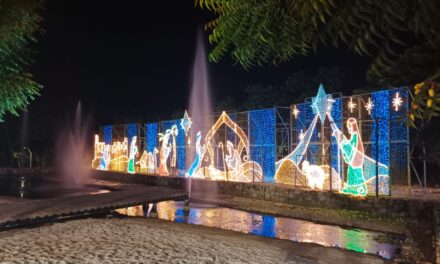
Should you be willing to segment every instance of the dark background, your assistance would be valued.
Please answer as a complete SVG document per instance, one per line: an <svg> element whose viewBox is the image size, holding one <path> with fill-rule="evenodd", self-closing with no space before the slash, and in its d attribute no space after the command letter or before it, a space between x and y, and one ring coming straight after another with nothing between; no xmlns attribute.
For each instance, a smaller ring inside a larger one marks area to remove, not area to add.
<svg viewBox="0 0 440 264"><path fill-rule="evenodd" d="M69 127L79 101L82 105L83 118L88 120L91 131L97 131L99 125L129 122L143 122L156 119L167 119L176 111L185 109L188 103L190 83L197 31L210 19L208 12L195 8L193 0L167 1L133 1L48 0L43 13L44 21L43 25L44 33L33 47L35 51L34 62L30 70L34 75L36 80L44 86L40 96L28 106L28 114L23 114L19 117L7 115L4 123L0 125L1 150L3 154L0 163L9 162L8 153L24 145L28 145L41 155L52 152L54 142L62 128ZM321 48L317 54L292 60L288 63L277 66L258 67L246 71L227 57L222 62L215 64L210 63L210 76L213 101L218 102L229 96L234 98L239 102L244 99L243 89L249 84L282 84L291 73L298 70L313 73L320 67L339 67L345 76L343 82L343 92L347 94L366 85L365 73L371 58L358 56L347 52L345 48Z"/></svg>

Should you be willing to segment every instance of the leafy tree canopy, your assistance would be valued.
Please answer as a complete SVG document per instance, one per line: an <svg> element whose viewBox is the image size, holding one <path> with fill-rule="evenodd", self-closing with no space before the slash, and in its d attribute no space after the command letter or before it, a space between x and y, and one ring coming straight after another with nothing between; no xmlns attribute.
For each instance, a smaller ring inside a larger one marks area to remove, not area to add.
<svg viewBox="0 0 440 264"><path fill-rule="evenodd" d="M367 74L369 81L380 86L419 85L414 88L416 102L409 114L411 124L413 127L415 118L426 119L440 115L440 62L438 58L440 51L440 0L406 0L394 1L372 0L274 0L270 1L254 0L195 0L196 6L207 9L215 15L215 19L207 23L205 27L210 32L209 40L213 47L209 58L216 63L228 53L245 68L257 65L282 63L296 56L305 55L317 50L320 45L343 46L359 55L371 55L373 59Z"/></svg>
<svg viewBox="0 0 440 264"><path fill-rule="evenodd" d="M397 57L396 44L409 45L407 40L408 35L415 37L418 44L438 50L439 46L437 41L440 31L440 1L434 0L408 0L394 1L372 0L276 0L272 1L250 0L195 0L197 5L202 8L206 8L216 15L215 19L206 24L206 28L211 32L209 39L214 47L210 54L210 60L219 61L226 53L230 53L233 58L246 68L267 63L276 64L288 60L297 55L306 55L317 49L320 44L330 44L336 46L344 44L351 50L359 54L373 55L375 58L370 70L380 76L383 71L389 67L393 59ZM438 70L440 61L434 67Z"/></svg>
<svg viewBox="0 0 440 264"><path fill-rule="evenodd" d="M36 41L35 36L40 32L40 26L42 19L39 14L41 10L43 0L0 0L0 122L7 112L17 115L20 110L23 110L34 97L38 95L41 86L32 79L32 75L26 71L31 61L30 56L29 43Z"/></svg>

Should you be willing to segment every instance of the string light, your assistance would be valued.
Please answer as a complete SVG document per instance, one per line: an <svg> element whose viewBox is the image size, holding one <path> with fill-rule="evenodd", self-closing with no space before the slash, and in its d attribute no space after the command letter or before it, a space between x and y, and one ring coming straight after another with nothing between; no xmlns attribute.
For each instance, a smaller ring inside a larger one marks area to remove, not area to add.
<svg viewBox="0 0 440 264"><path fill-rule="evenodd" d="M371 112L374 106L373 102L371 101L371 97L369 97L367 103L365 104L365 108L369 115L371 115Z"/></svg>
<svg viewBox="0 0 440 264"><path fill-rule="evenodd" d="M353 101L351 96L348 104L348 107L350 111L350 113L353 113L353 111L356 107L356 105Z"/></svg>
<svg viewBox="0 0 440 264"><path fill-rule="evenodd" d="M397 92L396 91L395 96L392 101L392 105L393 105L395 111L398 111L403 102L402 98L401 98L399 93Z"/></svg>

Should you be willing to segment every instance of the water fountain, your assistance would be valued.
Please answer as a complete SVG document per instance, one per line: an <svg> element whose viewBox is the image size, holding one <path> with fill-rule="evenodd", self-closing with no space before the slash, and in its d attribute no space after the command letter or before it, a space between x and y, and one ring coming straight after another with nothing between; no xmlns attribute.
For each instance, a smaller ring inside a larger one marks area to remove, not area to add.
<svg viewBox="0 0 440 264"><path fill-rule="evenodd" d="M89 128L87 119L83 119L80 101L77 105L74 119L72 124L68 125L66 129L61 132L56 143L56 161L59 172L64 183L68 185L83 185L87 178L89 165L87 166L89 160L87 156L86 142L90 136L88 132Z"/></svg>
<svg viewBox="0 0 440 264"><path fill-rule="evenodd" d="M212 108L209 78L207 57L203 38L203 34L201 30L199 30L197 36L197 45L193 67L189 106L189 114L192 120L192 127L189 134L190 139L188 144L190 145L188 153L188 161L192 162L194 159L196 151L196 136L199 130L203 138L211 126L212 122ZM189 193L194 192L202 193L206 195L210 195L215 194L216 190L199 190L198 186L191 183L191 177L189 180L188 189Z"/></svg>

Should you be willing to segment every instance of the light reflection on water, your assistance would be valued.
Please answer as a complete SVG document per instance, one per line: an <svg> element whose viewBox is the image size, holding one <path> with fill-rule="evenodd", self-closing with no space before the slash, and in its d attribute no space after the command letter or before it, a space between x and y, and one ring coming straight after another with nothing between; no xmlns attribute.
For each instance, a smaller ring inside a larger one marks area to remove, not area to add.
<svg viewBox="0 0 440 264"><path fill-rule="evenodd" d="M390 235L378 232L354 229L346 229L338 226L326 225L295 219L283 217L278 217L221 207L193 203L188 216L184 216L183 206L183 202L166 201L158 203L157 208L158 218L171 221L218 228L273 238L285 239L297 242L314 243L325 246L344 248L350 250L358 252L376 254L387 259L393 259L399 246L395 244L376 241L377 238ZM146 206L136 206L115 210L120 214L132 216L148 216L151 209L151 205L147 208Z"/></svg>

